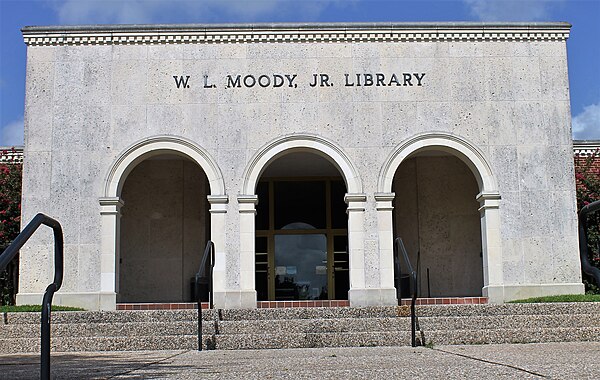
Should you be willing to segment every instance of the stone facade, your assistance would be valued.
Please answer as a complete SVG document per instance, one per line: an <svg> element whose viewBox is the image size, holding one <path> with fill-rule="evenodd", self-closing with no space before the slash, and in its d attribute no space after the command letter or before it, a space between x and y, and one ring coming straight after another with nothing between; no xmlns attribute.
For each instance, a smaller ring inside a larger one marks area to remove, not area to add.
<svg viewBox="0 0 600 380"><path fill-rule="evenodd" d="M458 158L471 171L479 214L481 294L494 302L540 295L583 292L578 255L566 47L570 26L564 23L514 24L456 23L427 24L386 24L164 25L140 26L30 27L22 29L27 48L23 221L28 221L38 212L48 213L63 224L65 236L65 281L55 302L95 309L114 309L117 298L122 230L120 210L128 205L124 195L127 176L145 159L173 153L197 163L207 177L210 233L217 252L214 281L216 307L256 307L255 274L255 234L256 186L267 165L288 152L305 152L320 155L335 165L347 186L350 305L396 305L392 256L394 199L393 184L398 167L414 157L430 151ZM38 303L51 275L52 245L49 231L39 232L22 251L18 303ZM438 203L444 204L446 189L439 188Z"/></svg>

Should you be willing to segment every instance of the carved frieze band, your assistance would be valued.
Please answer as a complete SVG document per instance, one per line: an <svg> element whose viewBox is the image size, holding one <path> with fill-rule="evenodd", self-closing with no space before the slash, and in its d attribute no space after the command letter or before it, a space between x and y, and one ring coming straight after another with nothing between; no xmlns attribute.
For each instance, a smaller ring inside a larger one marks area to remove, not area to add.
<svg viewBox="0 0 600 380"><path fill-rule="evenodd" d="M366 30L325 30L321 29L297 31L289 30L241 30L237 31L201 30L171 31L167 30L153 31L118 31L114 30L72 31L23 29L25 43L32 46L49 45L96 45L181 44L200 43L204 44L223 43L284 43L288 42L305 43L348 42L425 42L448 41L523 41L528 40L549 41L566 40L569 36L569 27L557 28L530 27L515 29L481 27L467 30L441 30L434 28L418 30L414 29L386 30L382 29Z"/></svg>

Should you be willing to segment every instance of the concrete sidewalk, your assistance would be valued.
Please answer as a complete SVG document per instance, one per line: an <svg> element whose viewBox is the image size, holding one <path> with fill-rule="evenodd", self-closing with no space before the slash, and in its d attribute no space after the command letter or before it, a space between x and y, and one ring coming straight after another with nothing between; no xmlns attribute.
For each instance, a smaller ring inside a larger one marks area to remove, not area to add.
<svg viewBox="0 0 600 380"><path fill-rule="evenodd" d="M508 345L449 346L439 346L431 348L385 347L297 349L230 351L164 351L57 353L52 356L52 378L65 379L113 378L120 379L135 379L139 378L160 379L168 378L175 379L390 379L394 378L441 379L505 379L509 378L596 379L600 377L600 342L578 342ZM34 379L39 377L39 355L3 355L0 361L0 379Z"/></svg>

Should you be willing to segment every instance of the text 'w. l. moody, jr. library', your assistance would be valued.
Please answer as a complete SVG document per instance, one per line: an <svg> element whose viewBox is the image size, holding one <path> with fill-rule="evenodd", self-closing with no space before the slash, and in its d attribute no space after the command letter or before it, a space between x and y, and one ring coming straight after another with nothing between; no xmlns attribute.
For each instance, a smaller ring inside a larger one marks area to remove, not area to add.
<svg viewBox="0 0 600 380"><path fill-rule="evenodd" d="M570 27L567 23L503 24L467 23L168 25L29 27L22 29L27 49L23 223L42 211L63 223L65 238L65 268L63 288L54 298L57 303L94 309L115 309L119 303L160 303L193 301L192 284L207 240L215 242L214 301L216 308L256 307L258 301L348 300L351 306L397 304L393 242L400 236L418 273L420 297L486 297L493 303L532 296L583 292L579 264L566 50ZM18 304L39 303L52 272L52 233L39 232L21 251Z"/></svg>

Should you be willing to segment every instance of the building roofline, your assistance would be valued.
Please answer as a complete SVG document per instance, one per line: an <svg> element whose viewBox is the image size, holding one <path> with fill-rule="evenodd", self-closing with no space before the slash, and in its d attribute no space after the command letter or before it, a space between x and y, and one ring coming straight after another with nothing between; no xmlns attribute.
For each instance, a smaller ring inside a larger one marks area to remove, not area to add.
<svg viewBox="0 0 600 380"><path fill-rule="evenodd" d="M330 23L217 23L213 24L207 23L175 24L115 24L61 25L39 26L26 26L21 29L22 33L37 32L62 32L67 33L81 31L172 31L229 30L353 30L367 29L372 30L409 30L414 29L443 30L466 29L506 29L506 28L523 30L548 29L563 29L572 27L568 22L371 22L352 22L348 23L340 22Z"/></svg>
<svg viewBox="0 0 600 380"><path fill-rule="evenodd" d="M26 45L74 45L97 44L205 43L278 42L373 42L469 40L566 40L569 36L571 25L565 22L379 22L375 23L266 23L244 24L140 24L118 25L27 26L21 29Z"/></svg>

